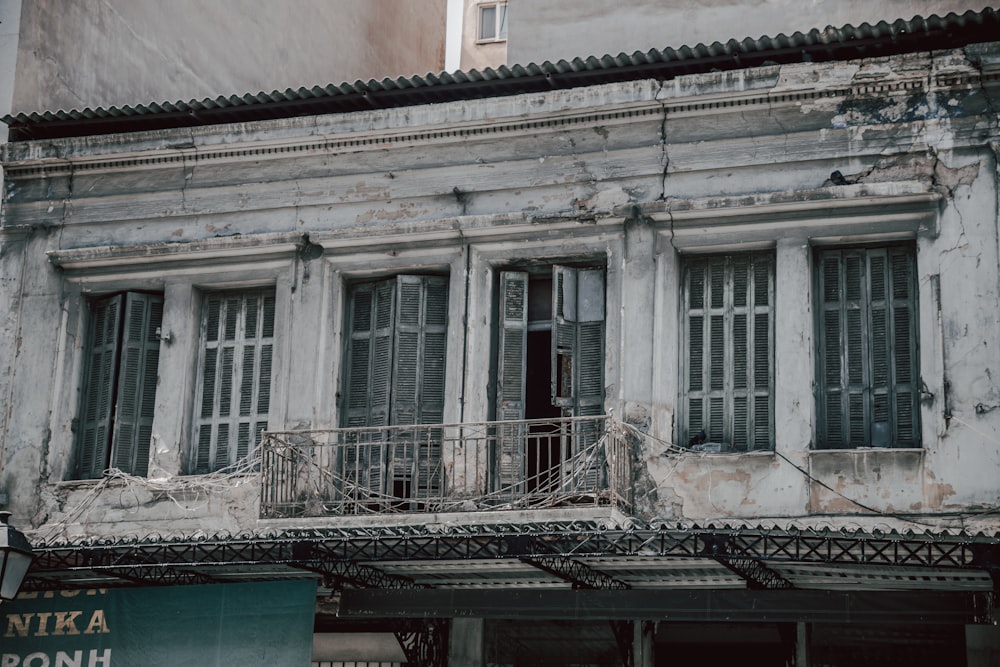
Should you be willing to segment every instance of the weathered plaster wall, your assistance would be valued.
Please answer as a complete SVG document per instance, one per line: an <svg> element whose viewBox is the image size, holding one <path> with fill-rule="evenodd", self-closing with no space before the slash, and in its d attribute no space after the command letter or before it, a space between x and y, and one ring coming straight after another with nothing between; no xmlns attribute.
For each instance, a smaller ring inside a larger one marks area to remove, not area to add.
<svg viewBox="0 0 1000 667"><path fill-rule="evenodd" d="M271 428L317 428L336 425L346 280L401 271L436 271L450 276L446 422L489 419L496 272L509 263L586 257L607 265L605 391L608 411L645 434L636 444L636 514L648 521L747 520L850 526L994 526L981 510L1000 504L1000 413L996 378L1000 338L1000 269L996 156L999 47L991 45L961 51L824 65L806 64L609 85L517 97L179 131L14 144L6 147L7 190L2 232L0 391L6 397L0 489L11 489L12 509L41 529L68 535L247 529L257 526L254 476L186 477L195 372L199 290L221 286L274 284L279 310ZM912 240L918 247L922 449L814 451L814 313L811 280L814 246ZM698 454L677 448L680 262L687 254L762 248L776 251L774 450L742 454ZM150 480L63 481L71 468L73 419L77 411L84 295L140 287L165 291L164 329L173 335L161 358ZM305 232L326 251L306 262L299 253Z"/></svg>
<svg viewBox="0 0 1000 667"><path fill-rule="evenodd" d="M768 0L753 2L734 0L689 0L682 2L663 2L659 0L638 0L629 3L627 11L601 0L552 0L545 2L511 2L509 13L510 28L507 52L508 64L524 64L563 59L659 49L761 37L835 27L924 16L982 10L988 3L956 0L885 0L875 3L862 0L813 0L806 2L791 0Z"/></svg>
<svg viewBox="0 0 1000 667"><path fill-rule="evenodd" d="M328 1L294 0L284 3L180 0L170 3L128 0L65 2L57 0L33 0L22 3L12 113L93 108L218 97L369 79L438 72L444 68L445 0L426 0L418 3L405 0Z"/></svg>

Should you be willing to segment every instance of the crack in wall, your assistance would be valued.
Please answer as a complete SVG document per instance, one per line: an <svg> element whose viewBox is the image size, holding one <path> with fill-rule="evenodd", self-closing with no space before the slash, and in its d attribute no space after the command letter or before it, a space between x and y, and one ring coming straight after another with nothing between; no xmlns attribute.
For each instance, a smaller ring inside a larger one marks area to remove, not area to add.
<svg viewBox="0 0 1000 667"><path fill-rule="evenodd" d="M194 173L198 160L198 150L193 131L189 129L190 148L194 150L194 160L191 161L189 171L189 163L187 153L182 154L182 172L181 195L181 210L187 212L186 197L189 181L193 180Z"/></svg>
<svg viewBox="0 0 1000 667"><path fill-rule="evenodd" d="M670 163L670 159L667 147L668 143L667 136L667 128L668 112L667 105L659 98L664 89L664 80L658 81L659 87L653 99L661 104L661 121L659 131L659 136L661 152L661 162L662 166L660 186L660 193L657 198L657 201L666 201L666 184Z"/></svg>

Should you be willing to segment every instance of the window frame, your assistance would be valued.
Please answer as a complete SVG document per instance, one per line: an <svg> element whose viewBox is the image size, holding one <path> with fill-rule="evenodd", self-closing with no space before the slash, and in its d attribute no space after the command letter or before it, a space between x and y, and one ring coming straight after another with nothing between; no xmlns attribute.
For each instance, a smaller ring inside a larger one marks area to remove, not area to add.
<svg viewBox="0 0 1000 667"><path fill-rule="evenodd" d="M713 452L738 454L756 451L774 451L776 268L776 253L774 249L741 252L719 252L680 255L680 274L678 360L678 440L680 444ZM742 323L745 348L742 352L748 371L741 384L735 371L740 362L734 330L740 316L747 318ZM692 271L699 265L704 267L701 308L692 304ZM738 262L745 262L746 278L745 302L739 305L734 298ZM721 318L721 372L712 372L720 366L714 359L714 333L709 318ZM702 354L697 366L693 361L692 346L695 342L691 319L696 317L702 318L702 332L697 342ZM713 298L712 271L721 266L722 298L718 303ZM700 401L699 412L702 416L696 430L691 422L695 401ZM760 347L761 330L758 318L766 315L764 347ZM760 354L765 355L766 371L760 373ZM767 282L761 291L759 270L764 272ZM736 404L740 399L745 401L742 418ZM758 423L764 419L768 423L763 427Z"/></svg>
<svg viewBox="0 0 1000 667"><path fill-rule="evenodd" d="M274 374L275 357L278 353L277 319L278 295L275 285L199 290L200 312L199 318L194 400L191 409L191 435L186 468L189 474L209 474L236 466L251 455L259 444L259 432L267 429L271 416L271 407L275 397ZM241 299L240 316L234 325L234 339L224 339L226 322L221 313L217 324L219 338L209 340L211 312L210 301L215 298L225 301L235 297ZM223 364L214 365L211 413L206 415L206 367L210 350L223 350ZM221 414L223 407L219 393L224 390L224 344L225 340L233 340L229 389L230 393L227 414ZM245 365L246 353L254 350L253 370L250 379L250 402L245 415L240 391L246 387ZM246 336L247 304L250 297L258 298L254 337ZM220 462L218 434L222 426L226 427L227 441L236 447L227 446L225 460ZM208 426L208 439L202 438L202 428ZM244 421L247 427L245 434L241 430ZM266 403L264 410L260 410L262 401ZM268 297L271 301L268 315Z"/></svg>
<svg viewBox="0 0 1000 667"><path fill-rule="evenodd" d="M814 305L816 414L814 450L852 450L862 448L922 448L920 404L920 338L917 248L913 241L842 246L818 246L813 249L812 282ZM843 295L837 302L826 299L827 273L825 259L839 257L837 290ZM848 292L846 262L852 259L863 259L858 298L852 299ZM828 378L835 362L839 379L839 423L832 433L828 421L832 405L832 384ZM826 314L835 310L838 314L837 330L839 353L836 360L826 354L831 329ZM879 280L873 276L871 258L885 256L884 276ZM887 420L876 420L878 396L885 396ZM851 338L847 312L856 312L860 330ZM906 295L898 296L899 280L895 271L904 266ZM900 345L899 318L906 316L905 351ZM859 346L860 361L850 359L851 346ZM882 299L873 298L872 292L878 285L882 281ZM852 417L860 406L861 423L854 422ZM883 434L876 431L875 424L886 423ZM881 325L876 320L880 308L885 311ZM877 339L883 326L885 340L881 344ZM876 349L883 347L883 359L877 359ZM884 382L877 376L885 372Z"/></svg>
<svg viewBox="0 0 1000 667"><path fill-rule="evenodd" d="M486 2L477 4L476 44L483 44L505 42L508 40L508 27L507 2ZM489 9L494 10L493 23L493 28L489 36L484 36L485 19L484 14Z"/></svg>
<svg viewBox="0 0 1000 667"><path fill-rule="evenodd" d="M550 336L549 369L551 406L561 414L553 420L571 417L598 417L605 414L605 367L608 355L607 334L608 268L604 261L565 261L535 262L528 267L513 265L498 267L494 290L494 342L490 383L495 399L493 407L495 419L500 422L520 422L526 419L528 400L526 387L529 331L548 331ZM525 430L519 425L498 427L496 450L491 459L490 483L494 489L521 492L527 489L527 453L525 449ZM542 278L542 270L552 277L548 315L544 320L531 318L531 279ZM574 448L591 446L599 436L591 424L584 424L572 440ZM561 461L576 452L560 451Z"/></svg>

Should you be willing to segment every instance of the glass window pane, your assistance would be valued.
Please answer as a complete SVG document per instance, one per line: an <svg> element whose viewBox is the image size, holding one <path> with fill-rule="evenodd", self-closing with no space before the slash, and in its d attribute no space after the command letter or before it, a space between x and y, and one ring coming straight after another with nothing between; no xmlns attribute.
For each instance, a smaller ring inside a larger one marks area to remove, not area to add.
<svg viewBox="0 0 1000 667"><path fill-rule="evenodd" d="M505 3L498 6L499 15L498 28L498 39L507 39L507 5Z"/></svg>
<svg viewBox="0 0 1000 667"><path fill-rule="evenodd" d="M496 33L496 13L498 8L494 5L480 7L480 24L479 39L483 40L495 38Z"/></svg>

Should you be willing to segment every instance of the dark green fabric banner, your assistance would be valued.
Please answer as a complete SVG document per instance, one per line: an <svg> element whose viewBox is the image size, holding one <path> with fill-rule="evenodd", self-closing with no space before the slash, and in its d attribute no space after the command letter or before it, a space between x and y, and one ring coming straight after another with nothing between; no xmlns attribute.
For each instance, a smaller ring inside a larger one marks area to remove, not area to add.
<svg viewBox="0 0 1000 667"><path fill-rule="evenodd" d="M0 617L3 621L0 637L0 667L177 667L183 665L211 667L306 667L310 666L316 589L314 581L291 581L209 585L67 591L23 594L16 600L0 606Z"/></svg>

